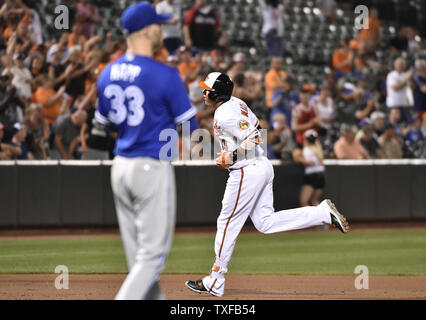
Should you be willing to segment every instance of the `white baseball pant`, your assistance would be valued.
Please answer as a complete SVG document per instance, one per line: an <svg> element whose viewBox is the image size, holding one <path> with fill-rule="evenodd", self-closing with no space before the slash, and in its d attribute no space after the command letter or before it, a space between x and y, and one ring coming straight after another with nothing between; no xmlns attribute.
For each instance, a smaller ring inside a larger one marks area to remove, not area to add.
<svg viewBox="0 0 426 320"><path fill-rule="evenodd" d="M236 240L246 220L249 216L257 230L265 234L301 229L332 223L329 211L324 206L309 206L275 212L273 205L273 188L274 170L269 160L265 157L260 157L246 167L230 171L222 203L222 209L217 221L217 231L215 241L215 250L216 258L210 275L203 279L203 284L212 294L220 296L224 294L225 280L225 274L235 246Z"/></svg>

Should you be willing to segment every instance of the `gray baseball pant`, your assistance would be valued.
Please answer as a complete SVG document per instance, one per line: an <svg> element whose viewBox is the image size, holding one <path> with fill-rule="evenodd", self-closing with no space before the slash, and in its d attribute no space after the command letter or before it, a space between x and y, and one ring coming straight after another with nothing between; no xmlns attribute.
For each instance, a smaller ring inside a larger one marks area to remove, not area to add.
<svg viewBox="0 0 426 320"><path fill-rule="evenodd" d="M111 180L119 226L127 261L129 273L115 298L117 300L148 300L165 299L158 283L158 278L165 265L170 249L174 231L176 210L176 202L174 170L170 163L149 158L140 157L136 158L127 158L116 156L113 161L111 172Z"/></svg>

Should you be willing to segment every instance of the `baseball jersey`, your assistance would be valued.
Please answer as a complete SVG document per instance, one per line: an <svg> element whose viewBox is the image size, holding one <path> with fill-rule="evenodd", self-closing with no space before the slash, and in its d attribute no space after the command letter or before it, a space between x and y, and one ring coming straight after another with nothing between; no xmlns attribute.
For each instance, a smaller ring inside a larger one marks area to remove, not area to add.
<svg viewBox="0 0 426 320"><path fill-rule="evenodd" d="M219 106L216 110L214 116L214 130L215 136L220 142L222 152L234 152L246 138L256 132L259 122L256 116L245 103L245 102L235 97L231 97L231 99ZM238 169L246 166L255 160L257 157L252 157L247 159L243 157L239 157L237 161L233 165L228 168L233 169ZM256 148L256 154L259 155L263 154L262 148L258 145Z"/></svg>
<svg viewBox="0 0 426 320"><path fill-rule="evenodd" d="M195 117L196 110L191 104L184 85L177 70L145 56L130 54L125 54L104 69L99 77L97 84L98 92L98 106L95 115L96 119L103 124L111 123L117 128L117 139L114 154L125 157L148 157L159 159L160 149L169 141L160 141L159 137L162 130L167 129L175 129L177 124Z"/></svg>

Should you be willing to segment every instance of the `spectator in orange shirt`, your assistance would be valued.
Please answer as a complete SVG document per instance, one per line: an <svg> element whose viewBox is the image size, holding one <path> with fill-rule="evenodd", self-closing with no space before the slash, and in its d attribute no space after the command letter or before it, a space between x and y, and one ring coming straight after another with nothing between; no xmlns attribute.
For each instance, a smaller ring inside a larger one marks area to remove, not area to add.
<svg viewBox="0 0 426 320"><path fill-rule="evenodd" d="M334 147L334 151L337 159L371 159L368 153L359 141L355 139L355 134L356 130L352 126L344 124L341 130L342 134L340 138L335 142Z"/></svg>
<svg viewBox="0 0 426 320"><path fill-rule="evenodd" d="M347 39L343 41L342 40L341 47L336 50L333 54L332 59L332 66L337 75L343 75L348 73L352 71L354 60L354 54L352 50L350 49L349 45L350 39Z"/></svg>
<svg viewBox="0 0 426 320"><path fill-rule="evenodd" d="M164 64L166 64L168 63L168 59L170 55L170 54L166 47L164 46L162 46L154 52L154 59Z"/></svg>
<svg viewBox="0 0 426 320"><path fill-rule="evenodd" d="M274 91L278 89L284 89L286 85L285 85L284 81L287 77L287 73L283 70L282 65L282 57L272 57L269 70L266 74L264 78L265 89L266 101L266 105L269 109L273 107L272 98Z"/></svg>
<svg viewBox="0 0 426 320"><path fill-rule="evenodd" d="M48 120L49 124L52 125L61 113L62 100L62 96L65 91L66 86L61 86L57 92L53 88L54 82L45 74L41 74L35 81L35 85L37 88L34 92L32 96L32 100L33 102L41 104L43 108L43 114L44 118Z"/></svg>
<svg viewBox="0 0 426 320"><path fill-rule="evenodd" d="M359 32L357 40L360 41L365 41L367 47L367 51L369 51L375 47L378 43L380 39L380 34L381 24L379 19L378 18L378 13L377 9L374 8L370 10L370 14L368 20L366 29L363 29Z"/></svg>
<svg viewBox="0 0 426 320"><path fill-rule="evenodd" d="M200 67L201 66L191 59L191 51L189 47L181 46L179 49L179 58L181 62L180 62L178 66L178 70L185 84L187 85L193 81L194 81L198 74Z"/></svg>
<svg viewBox="0 0 426 320"><path fill-rule="evenodd" d="M81 48L83 48L84 44L87 40L86 36L82 34L82 25L79 23L75 23L72 28L72 33L69 34L68 41L68 47L71 47L75 45L81 45Z"/></svg>

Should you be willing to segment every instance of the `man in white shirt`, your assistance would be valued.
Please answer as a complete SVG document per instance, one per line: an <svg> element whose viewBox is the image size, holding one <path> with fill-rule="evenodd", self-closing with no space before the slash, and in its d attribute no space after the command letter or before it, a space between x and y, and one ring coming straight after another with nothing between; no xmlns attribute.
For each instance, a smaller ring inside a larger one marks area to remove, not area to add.
<svg viewBox="0 0 426 320"><path fill-rule="evenodd" d="M156 10L157 14L171 14L172 18L163 24L162 23L163 35L163 41L164 45L171 54L181 45L181 15L180 4L176 3L176 0L163 0L156 5Z"/></svg>
<svg viewBox="0 0 426 320"><path fill-rule="evenodd" d="M283 18L285 9L288 5L288 0L282 4L278 1L272 0L260 0L259 3L262 15L262 20L263 22L261 34L266 43L268 54L270 56L282 56L285 50L283 42L284 30L284 25Z"/></svg>
<svg viewBox="0 0 426 320"><path fill-rule="evenodd" d="M408 121L410 118L411 107L413 106L413 95L410 86L410 80L413 74L413 70L411 69L405 72L405 67L406 65L404 59L400 58L397 58L394 63L394 70L390 72L387 76L386 83L387 93L386 104L388 108L399 108L401 112L401 117L403 121Z"/></svg>

